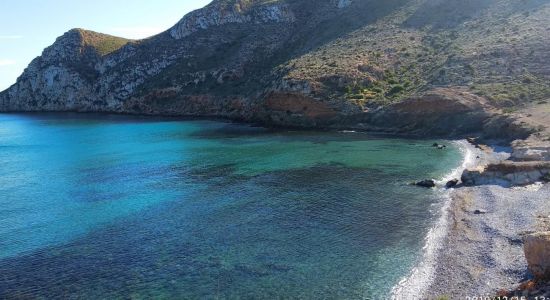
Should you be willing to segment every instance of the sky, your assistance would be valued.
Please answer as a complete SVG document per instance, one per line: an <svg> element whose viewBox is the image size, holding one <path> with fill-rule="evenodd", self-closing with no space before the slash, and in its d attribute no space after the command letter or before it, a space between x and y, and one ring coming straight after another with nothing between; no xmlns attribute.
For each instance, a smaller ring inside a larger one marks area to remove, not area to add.
<svg viewBox="0 0 550 300"><path fill-rule="evenodd" d="M208 4L212 0L94 0L90 1L82 0L0 0L0 92L12 85L30 62L42 53L43 49L52 44L58 36L73 28L81 28L123 37L136 39L148 37L166 30L179 21L185 14Z"/></svg>

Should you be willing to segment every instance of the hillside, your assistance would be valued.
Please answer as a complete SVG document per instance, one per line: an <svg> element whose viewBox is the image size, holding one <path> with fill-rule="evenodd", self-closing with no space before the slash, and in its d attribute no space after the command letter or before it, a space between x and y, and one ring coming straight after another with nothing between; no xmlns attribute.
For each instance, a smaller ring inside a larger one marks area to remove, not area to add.
<svg viewBox="0 0 550 300"><path fill-rule="evenodd" d="M499 135L498 128L505 125L511 128L511 139L531 132L516 122L513 111L535 107L550 99L550 31L550 0L385 0L216 0L204 8L190 13L169 30L146 40L131 41L82 30L71 30L62 36L27 68L16 84L0 94L0 111L88 111L164 115L211 116L286 126L352 128L390 132L448 136L483 132L488 136Z"/></svg>

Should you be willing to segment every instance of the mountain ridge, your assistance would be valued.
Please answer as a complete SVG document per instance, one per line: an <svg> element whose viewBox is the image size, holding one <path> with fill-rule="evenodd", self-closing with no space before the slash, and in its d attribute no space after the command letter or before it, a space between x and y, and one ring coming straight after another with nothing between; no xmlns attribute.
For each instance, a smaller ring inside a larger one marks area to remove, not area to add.
<svg viewBox="0 0 550 300"><path fill-rule="evenodd" d="M133 41L77 29L71 30L59 39L28 67L15 85L0 94L0 111L74 111L186 116L222 117L279 126L305 127L350 128L398 133L457 135L485 131L486 125L496 118L514 124L513 116L502 118L503 113L550 99L550 62L548 28L543 21L550 16L550 0L527 0L515 2L500 0L393 0L387 1L365 0L276 0L218 0L185 16L169 30L148 39ZM435 110L429 115L401 102L417 103L421 107L426 105L418 101L448 107L449 111ZM475 119L474 126L461 123L460 118ZM76 32L82 36L81 42L69 42ZM408 122L394 118L397 110L405 118ZM465 99L476 99L476 105Z"/></svg>

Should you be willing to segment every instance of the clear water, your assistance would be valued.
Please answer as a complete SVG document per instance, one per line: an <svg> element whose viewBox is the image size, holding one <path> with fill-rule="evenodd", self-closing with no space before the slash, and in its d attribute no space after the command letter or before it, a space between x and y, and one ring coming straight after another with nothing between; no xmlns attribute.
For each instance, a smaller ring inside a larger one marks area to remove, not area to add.
<svg viewBox="0 0 550 300"><path fill-rule="evenodd" d="M438 192L409 186L407 182L427 178L440 178L461 163L460 149L436 150L430 146L434 141L383 139L357 133L323 133L270 130L220 122L161 120L124 117L63 114L23 115L0 115L0 298L71 298L88 299L111 298L266 298L347 299L387 297L392 287L412 269L421 255L424 238L434 220L440 200Z"/></svg>

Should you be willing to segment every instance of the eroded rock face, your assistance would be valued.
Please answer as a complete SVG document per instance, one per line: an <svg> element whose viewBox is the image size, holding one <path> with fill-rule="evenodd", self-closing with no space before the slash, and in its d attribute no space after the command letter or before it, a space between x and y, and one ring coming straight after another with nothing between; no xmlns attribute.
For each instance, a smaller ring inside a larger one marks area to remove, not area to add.
<svg viewBox="0 0 550 300"><path fill-rule="evenodd" d="M540 280L550 280L550 232L540 232L538 233L530 234L524 237L524 250L525 254L528 264L529 269L536 278Z"/></svg>
<svg viewBox="0 0 550 300"><path fill-rule="evenodd" d="M170 35L175 39L182 39L200 30L204 30L214 26L219 26L232 23L252 23L256 24L274 22L272 23L294 22L294 15L287 4L281 3L267 3L262 5L250 7L245 1L239 1L234 5L227 5L220 2L216 2L203 9L194 11L186 16L170 30Z"/></svg>
<svg viewBox="0 0 550 300"><path fill-rule="evenodd" d="M45 49L41 57L34 59L15 85L10 89L6 91L2 98L3 110L12 111L59 111L70 110L80 107L91 105L92 99L89 95L91 91L91 83L89 79L97 75L93 67L94 62L98 59L98 55L87 50L79 30L72 30L57 39L55 44Z"/></svg>
<svg viewBox="0 0 550 300"><path fill-rule="evenodd" d="M371 111L367 113L367 122L375 126L390 128L393 127L396 132L412 132L421 135L425 135L428 131L431 135L450 136L457 136L465 133L481 131L484 123L491 115L484 99L475 95L455 89L447 88L441 88L432 90L421 96L412 98L395 104L390 105L379 110Z"/></svg>
<svg viewBox="0 0 550 300"><path fill-rule="evenodd" d="M545 177L550 173L550 162L514 162L509 161L498 164L493 164L483 167L483 166L473 169L465 170L462 176L462 181L466 186L485 185L519 186L532 184L536 182L543 181Z"/></svg>
<svg viewBox="0 0 550 300"><path fill-rule="evenodd" d="M339 113L327 104L299 93L293 92L273 92L266 96L262 109L265 121L272 124L280 125L303 126L309 127L318 124L326 124Z"/></svg>
<svg viewBox="0 0 550 300"><path fill-rule="evenodd" d="M495 112L480 95L491 95L470 89L474 75L462 70L466 64L485 77L477 78L487 84L503 78L524 79L522 73L507 74L512 70L494 59L515 58L510 64L521 67L537 78L541 65L546 69L547 39L534 39L536 46L526 43L532 39L517 38L522 47L508 56L506 49L493 49L481 56L460 57L472 47L471 42L493 34L495 24L504 24L509 16L517 15L523 8L507 4L506 0L495 0L501 4L479 18L473 16L468 22L480 32L460 28L435 34L426 27L407 26L406 16L423 9L422 19L430 17L434 10L418 1L403 0L379 1L322 0L214 0L209 5L186 16L170 30L144 40L129 41L110 50L113 41L120 42L119 38L74 29L60 38L30 65L14 86L0 93L0 111L69 111L224 117L281 126L314 127L367 130L381 132L425 136L462 137L471 135L513 139L524 138L532 133L521 122ZM521 33L542 30L541 25L550 11L540 7L529 10L530 19L517 30ZM440 37L450 45L440 52ZM532 55L520 49L536 49ZM456 0L457 16L462 9ZM436 82L434 76L448 79Z"/></svg>
<svg viewBox="0 0 550 300"><path fill-rule="evenodd" d="M513 151L511 157L512 160L519 161L550 161L550 141L543 141L539 139L528 139L526 140L520 140L512 142L512 147Z"/></svg>

